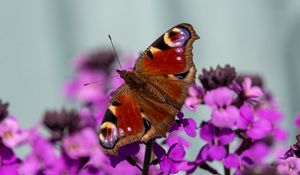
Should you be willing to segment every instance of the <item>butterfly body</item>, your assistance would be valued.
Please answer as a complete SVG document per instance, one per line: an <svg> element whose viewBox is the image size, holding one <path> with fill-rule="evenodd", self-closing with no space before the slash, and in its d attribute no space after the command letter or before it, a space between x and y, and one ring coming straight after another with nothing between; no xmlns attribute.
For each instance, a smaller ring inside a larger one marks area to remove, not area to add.
<svg viewBox="0 0 300 175"><path fill-rule="evenodd" d="M137 141L147 142L156 137L164 137L175 120L176 115L182 106L187 95L187 90L190 85L194 83L196 71L192 58L192 43L199 38L190 24L179 24L169 30L160 37L149 47L144 51L135 64L133 71L116 70L125 81L125 83L119 87L113 95L103 120L99 129L99 141L105 152L116 155L118 154L118 148L127 144Z"/></svg>

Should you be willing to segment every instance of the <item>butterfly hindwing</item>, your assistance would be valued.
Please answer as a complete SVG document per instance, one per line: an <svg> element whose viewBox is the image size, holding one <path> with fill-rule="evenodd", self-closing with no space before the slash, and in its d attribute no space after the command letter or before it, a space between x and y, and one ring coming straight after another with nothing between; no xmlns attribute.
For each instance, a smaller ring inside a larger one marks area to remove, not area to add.
<svg viewBox="0 0 300 175"><path fill-rule="evenodd" d="M145 131L144 122L141 115L140 107L134 93L132 92L126 84L123 84L115 93L111 100L99 130L99 136L100 144L106 152L116 155L118 148L122 146L132 142L139 141L144 134Z"/></svg>

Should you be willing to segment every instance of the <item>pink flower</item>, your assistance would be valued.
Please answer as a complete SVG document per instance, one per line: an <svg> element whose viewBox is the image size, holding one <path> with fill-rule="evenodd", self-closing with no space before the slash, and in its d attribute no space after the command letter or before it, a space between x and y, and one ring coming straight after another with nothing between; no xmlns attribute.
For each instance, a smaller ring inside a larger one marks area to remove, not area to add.
<svg viewBox="0 0 300 175"><path fill-rule="evenodd" d="M24 131L22 131L19 125L19 124L13 116L9 116L3 120L0 124L0 136L2 140L3 144L10 148L13 148L26 141L28 137L28 133Z"/></svg>
<svg viewBox="0 0 300 175"><path fill-rule="evenodd" d="M246 104L246 105L241 106L240 111L240 116L237 121L237 126L241 129L246 130L247 135L251 138L256 140L259 139L260 139L266 136L272 132L272 123L269 121L263 118L254 118L254 110L252 106Z"/></svg>
<svg viewBox="0 0 300 175"><path fill-rule="evenodd" d="M229 89L225 87L220 88L216 89L210 91L205 95L204 100L206 104L212 108L211 121L215 126L220 127L232 127L235 123L239 117L239 112L237 108L235 106L231 105L233 98L233 92Z"/></svg>
<svg viewBox="0 0 300 175"><path fill-rule="evenodd" d="M185 105L191 110L197 110L197 106L203 102L204 92L204 90L199 86L193 85L188 88L188 92L189 96L187 97L185 101Z"/></svg>
<svg viewBox="0 0 300 175"><path fill-rule="evenodd" d="M281 175L298 175L300 171L300 159L295 157L290 157L286 159L279 159L277 169L280 174Z"/></svg>

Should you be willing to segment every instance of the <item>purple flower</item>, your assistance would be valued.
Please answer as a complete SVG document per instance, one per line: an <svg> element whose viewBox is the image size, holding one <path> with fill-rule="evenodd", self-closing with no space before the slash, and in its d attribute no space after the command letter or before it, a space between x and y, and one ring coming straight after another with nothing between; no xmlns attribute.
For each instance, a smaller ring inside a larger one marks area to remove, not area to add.
<svg viewBox="0 0 300 175"><path fill-rule="evenodd" d="M242 166L248 166L254 163L257 164L258 164L262 163L267 156L270 148L265 143L261 142L257 142L248 149L241 154L241 158L242 162L241 161Z"/></svg>
<svg viewBox="0 0 300 175"><path fill-rule="evenodd" d="M202 155L207 155L201 157L205 160L221 160L225 157L227 152L224 146L229 144L233 141L235 136L233 131L231 129L227 128L223 128L219 129L215 127L212 124L208 123L202 126L200 132L200 137L204 140L208 142L209 143L205 145L206 149L202 151Z"/></svg>
<svg viewBox="0 0 300 175"><path fill-rule="evenodd" d="M211 121L215 126L220 127L231 127L235 124L236 120L239 118L239 113L238 109L234 106L231 105L233 98L233 92L229 89L225 87L224 87L212 90L207 93L204 99L205 103L212 108Z"/></svg>
<svg viewBox="0 0 300 175"><path fill-rule="evenodd" d="M3 175L21 175L18 173L18 169L20 165L20 163L15 163L13 164L5 165L1 165L0 170L0 174Z"/></svg>
<svg viewBox="0 0 300 175"><path fill-rule="evenodd" d="M178 132L171 132L173 133L169 133L166 140L166 145L170 147L172 145L176 143L178 143L182 145L186 148L189 148L190 147L190 143L182 137L180 136Z"/></svg>
<svg viewBox="0 0 300 175"><path fill-rule="evenodd" d="M274 128L273 131L273 135L275 139L280 141L284 142L288 140L288 134L287 130L286 130L282 128L276 127L278 128Z"/></svg>
<svg viewBox="0 0 300 175"><path fill-rule="evenodd" d="M3 144L10 148L12 148L24 142L25 142L28 137L28 135L26 132L22 131L19 125L19 124L13 116L8 116L7 118L3 120L0 124L0 136L2 140Z"/></svg>
<svg viewBox="0 0 300 175"><path fill-rule="evenodd" d="M231 168L238 168L240 165L240 160L238 155L234 153L230 154L223 160L223 163L225 167L230 169Z"/></svg>
<svg viewBox="0 0 300 175"><path fill-rule="evenodd" d="M86 128L78 132L73 134L65 137L64 138L62 141L62 144L64 149L69 157L73 159L77 159L81 157L92 157L95 149L98 149L98 144L96 135L95 131L90 128Z"/></svg>
<svg viewBox="0 0 300 175"><path fill-rule="evenodd" d="M106 88L103 84L103 83L108 81L106 75L95 71L82 71L78 73L74 79L66 83L64 91L67 97L72 100L77 100L86 103L96 103L102 100L102 98L106 97L109 95L105 93L105 88ZM93 82L99 80L104 82L97 83L92 84L85 86L84 85L84 84Z"/></svg>
<svg viewBox="0 0 300 175"><path fill-rule="evenodd" d="M298 128L300 128L300 114L298 114L295 119L294 122L295 126Z"/></svg>
<svg viewBox="0 0 300 175"><path fill-rule="evenodd" d="M246 101L252 103L252 102L257 103L259 100L263 95L263 93L260 87L258 86L252 86L252 82L251 78L247 77L246 76L241 84L240 84L237 82L234 83L233 89L239 94L239 98L243 101Z"/></svg>
<svg viewBox="0 0 300 175"><path fill-rule="evenodd" d="M20 162L19 161L19 160L11 149L1 143L1 140L0 143L0 164L3 165L8 165L16 163Z"/></svg>
<svg viewBox="0 0 300 175"><path fill-rule="evenodd" d="M110 161L112 166L115 167L121 163L129 157L138 154L138 153L140 149L139 142L133 142L133 143L125 145L125 146L119 148L118 153L118 157L114 156L110 156Z"/></svg>
<svg viewBox="0 0 300 175"><path fill-rule="evenodd" d="M203 98L205 93L203 89L202 88L202 87L194 85L192 85L188 88L188 92L189 96L188 96L185 101L185 105L191 110L197 110L197 106L203 102Z"/></svg>
<svg viewBox="0 0 300 175"><path fill-rule="evenodd" d="M252 80L248 77L246 77L243 82L242 85L242 86L244 93L245 97L250 98L255 98L259 97L263 95L262 90L257 86L252 86Z"/></svg>
<svg viewBox="0 0 300 175"><path fill-rule="evenodd" d="M55 167L58 159L58 157L56 153L54 145L34 133L33 132L32 137L33 137L30 142L31 147L32 149L32 153L26 157L24 161L20 167L19 172L22 174L34 174L47 168Z"/></svg>
<svg viewBox="0 0 300 175"><path fill-rule="evenodd" d="M278 160L277 171L282 175L298 175L300 171L300 159L295 157L290 157L286 159L280 159Z"/></svg>
<svg viewBox="0 0 300 175"><path fill-rule="evenodd" d="M258 116L267 120L273 123L273 124L277 124L278 122L282 120L283 116L282 111L281 113L278 109L269 107L270 108L259 108L256 113L257 113Z"/></svg>
<svg viewBox="0 0 300 175"><path fill-rule="evenodd" d="M74 60L73 64L76 71L83 71L88 70L101 72L108 73L110 72L114 62L115 62L115 56L112 50L98 50L95 52L83 53L76 57Z"/></svg>
<svg viewBox="0 0 300 175"><path fill-rule="evenodd" d="M237 126L241 129L246 130L247 135L251 138L256 140L259 139L260 139L266 136L272 132L272 123L267 120L263 118L259 118L255 119L254 116L254 111L252 106L246 104L240 107L240 116L237 121Z"/></svg>
<svg viewBox="0 0 300 175"><path fill-rule="evenodd" d="M185 151L182 145L178 144L175 144L170 147L167 153L166 153L164 149L158 145L159 144L154 143L154 152L159 160L159 164L161 169L162 174L175 174L179 172L177 165L179 165L183 159L185 155Z"/></svg>
<svg viewBox="0 0 300 175"><path fill-rule="evenodd" d="M195 137L196 136L196 132L197 126L196 122L191 118L184 119L184 114L181 112L180 111L177 115L177 116L179 120L176 120L176 124L175 122L171 128L170 128L169 132L172 132L179 129L179 128L183 128L183 129L187 135L191 137Z"/></svg>

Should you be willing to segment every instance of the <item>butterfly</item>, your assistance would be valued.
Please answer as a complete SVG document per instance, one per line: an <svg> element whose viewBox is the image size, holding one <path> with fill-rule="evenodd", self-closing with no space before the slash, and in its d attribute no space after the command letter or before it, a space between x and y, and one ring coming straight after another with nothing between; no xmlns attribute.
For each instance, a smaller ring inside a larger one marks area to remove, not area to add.
<svg viewBox="0 0 300 175"><path fill-rule="evenodd" d="M118 155L119 148L128 144L139 141L147 143L150 140L157 137L165 137L172 124L175 122L175 117L182 107L187 96L188 87L195 82L196 68L193 62L192 45L195 40L199 38L192 25L184 23L175 26L170 29L161 36L144 51L136 61L133 71L121 70L116 71L126 81L113 94L106 111L98 132L99 142L105 152L114 155Z"/></svg>

